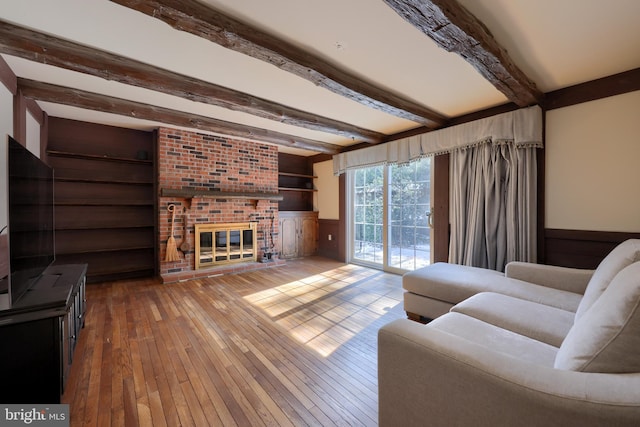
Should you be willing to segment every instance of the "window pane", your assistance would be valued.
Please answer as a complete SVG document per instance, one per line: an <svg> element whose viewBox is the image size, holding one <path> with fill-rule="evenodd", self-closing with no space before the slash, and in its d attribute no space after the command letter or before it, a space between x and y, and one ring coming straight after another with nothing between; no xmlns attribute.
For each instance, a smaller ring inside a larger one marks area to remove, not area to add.
<svg viewBox="0 0 640 427"><path fill-rule="evenodd" d="M354 216L356 224L361 223L363 223L365 219L365 207L361 205L356 205L355 208L355 214Z"/></svg>
<svg viewBox="0 0 640 427"><path fill-rule="evenodd" d="M355 204L356 206L363 205L365 200L364 195L365 197L364 188L362 187L357 187L355 191Z"/></svg>

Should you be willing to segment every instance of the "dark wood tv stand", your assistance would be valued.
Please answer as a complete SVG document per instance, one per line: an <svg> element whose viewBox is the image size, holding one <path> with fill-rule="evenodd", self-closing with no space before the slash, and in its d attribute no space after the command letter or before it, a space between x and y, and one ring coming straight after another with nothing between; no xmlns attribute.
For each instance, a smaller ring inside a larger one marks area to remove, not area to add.
<svg viewBox="0 0 640 427"><path fill-rule="evenodd" d="M87 264L54 265L47 268L41 278L9 309L0 311L0 402L5 403L36 404L54 404L60 401L73 359L73 354L80 331L84 326L84 319L86 311L86 296L85 292Z"/></svg>

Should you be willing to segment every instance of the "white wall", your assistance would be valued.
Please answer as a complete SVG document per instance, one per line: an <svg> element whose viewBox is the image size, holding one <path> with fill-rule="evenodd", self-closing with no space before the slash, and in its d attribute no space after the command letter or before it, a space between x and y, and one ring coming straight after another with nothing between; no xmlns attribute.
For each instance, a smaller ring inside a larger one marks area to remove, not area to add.
<svg viewBox="0 0 640 427"><path fill-rule="evenodd" d="M339 219L339 178L333 175L333 162L331 160L323 162L314 163L313 168L313 174L318 177L314 182L315 188L319 190L314 193L314 210L318 212L319 219Z"/></svg>
<svg viewBox="0 0 640 427"><path fill-rule="evenodd" d="M3 147L8 135L13 135L13 94L0 82L0 137L3 143L1 146ZM6 175L6 171L0 171L0 230L7 224L7 216L6 207L8 202L7 197L7 184L5 181ZM0 168L6 168L6 150L0 150Z"/></svg>
<svg viewBox="0 0 640 427"><path fill-rule="evenodd" d="M549 111L546 116L546 222L545 227L561 229L630 232L640 232L640 91L616 96Z"/></svg>

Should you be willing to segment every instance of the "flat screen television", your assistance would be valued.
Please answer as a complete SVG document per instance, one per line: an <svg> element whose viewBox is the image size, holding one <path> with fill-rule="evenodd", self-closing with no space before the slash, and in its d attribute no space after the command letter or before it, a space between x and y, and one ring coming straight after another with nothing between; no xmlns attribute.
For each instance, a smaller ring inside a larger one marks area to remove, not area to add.
<svg viewBox="0 0 640 427"><path fill-rule="evenodd" d="M1 172L6 174L3 180L7 185L5 193L7 201L6 206L8 211L5 216L8 220L5 228L8 232L9 272L7 287L8 291L8 300L11 306L35 283L39 280L45 270L55 260L54 221L54 202L53 170L36 156L11 137L7 137L4 155L0 157L6 160Z"/></svg>

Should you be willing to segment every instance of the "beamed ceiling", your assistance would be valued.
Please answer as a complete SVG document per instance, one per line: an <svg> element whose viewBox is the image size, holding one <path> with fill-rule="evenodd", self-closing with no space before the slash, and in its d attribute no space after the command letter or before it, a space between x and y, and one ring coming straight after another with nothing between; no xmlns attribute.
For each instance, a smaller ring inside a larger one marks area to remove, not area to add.
<svg viewBox="0 0 640 427"><path fill-rule="evenodd" d="M500 106L514 107L545 103L545 93L640 68L640 0L348 0L56 0L13 0L4 2L0 14L0 53L18 79L18 88L51 116L147 130L163 125L278 144L280 151L303 155L331 154L361 145L381 143L412 132L426 132L454 123L462 116Z"/></svg>

